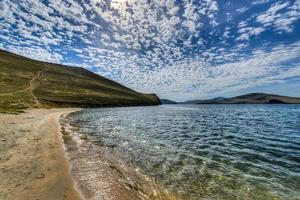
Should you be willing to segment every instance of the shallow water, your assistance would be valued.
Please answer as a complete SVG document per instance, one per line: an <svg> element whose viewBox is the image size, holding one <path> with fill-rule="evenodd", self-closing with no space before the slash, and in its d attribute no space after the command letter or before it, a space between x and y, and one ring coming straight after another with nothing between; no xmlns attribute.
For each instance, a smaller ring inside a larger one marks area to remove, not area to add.
<svg viewBox="0 0 300 200"><path fill-rule="evenodd" d="M171 192L182 198L191 199L300 199L300 105L165 105L164 106L148 107L85 109L68 117L69 123L74 126L81 135L85 135L94 147L102 149L102 154L108 159L116 159L120 162L152 178Z"/></svg>

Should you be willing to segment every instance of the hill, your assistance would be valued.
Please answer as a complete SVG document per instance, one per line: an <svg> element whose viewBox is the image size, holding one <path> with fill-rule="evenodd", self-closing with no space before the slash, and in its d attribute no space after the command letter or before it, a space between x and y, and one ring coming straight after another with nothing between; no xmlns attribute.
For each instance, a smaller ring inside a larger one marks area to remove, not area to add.
<svg viewBox="0 0 300 200"><path fill-rule="evenodd" d="M251 94L247 94L230 98L218 97L213 99L203 100L195 100L183 102L183 103L188 104L300 104L300 98L283 96L271 94L259 93L249 93Z"/></svg>
<svg viewBox="0 0 300 200"><path fill-rule="evenodd" d="M160 99L161 103L164 104L177 104L177 102L167 99Z"/></svg>
<svg viewBox="0 0 300 200"><path fill-rule="evenodd" d="M27 108L68 107L72 106L85 107L120 106L160 105L160 99L154 94L144 94L135 91L118 83L93 73L85 69L77 67L72 67L33 60L28 58L4 51L0 49L0 112L13 113L21 111Z"/></svg>

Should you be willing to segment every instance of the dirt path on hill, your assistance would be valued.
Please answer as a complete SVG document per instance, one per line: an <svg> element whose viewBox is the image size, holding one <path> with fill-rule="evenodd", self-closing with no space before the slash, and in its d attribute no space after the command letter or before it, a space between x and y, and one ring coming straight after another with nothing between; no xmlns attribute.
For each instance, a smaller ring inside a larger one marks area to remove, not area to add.
<svg viewBox="0 0 300 200"><path fill-rule="evenodd" d="M1 93L0 96L10 95L18 93L26 92L27 91L31 91L31 92L35 89L40 85L40 82L44 75L44 71L38 71L36 75L34 75L32 79L29 81L29 85L28 87L24 89L11 92L5 93Z"/></svg>
<svg viewBox="0 0 300 200"><path fill-rule="evenodd" d="M26 88L21 90L15 91L14 92L4 93L0 94L0 96L14 95L15 94L25 92L29 92L33 99L35 105L38 107L40 106L40 103L38 99L34 94L33 92L37 87L41 85L41 82L44 76L44 71L41 70L37 72L29 82L29 86Z"/></svg>

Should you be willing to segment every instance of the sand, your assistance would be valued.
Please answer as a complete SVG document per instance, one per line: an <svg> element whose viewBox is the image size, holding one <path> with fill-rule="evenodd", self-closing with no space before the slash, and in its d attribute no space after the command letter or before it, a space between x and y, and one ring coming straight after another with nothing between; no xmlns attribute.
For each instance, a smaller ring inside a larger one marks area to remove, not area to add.
<svg viewBox="0 0 300 200"><path fill-rule="evenodd" d="M58 120L62 114L73 112L77 109L37 109L27 110L25 114L16 115L0 114L0 199L11 200L38 200L61 200L59 199L73 200L82 199L80 194L76 189L74 182L70 174L70 167L64 151L60 130L60 126Z"/></svg>

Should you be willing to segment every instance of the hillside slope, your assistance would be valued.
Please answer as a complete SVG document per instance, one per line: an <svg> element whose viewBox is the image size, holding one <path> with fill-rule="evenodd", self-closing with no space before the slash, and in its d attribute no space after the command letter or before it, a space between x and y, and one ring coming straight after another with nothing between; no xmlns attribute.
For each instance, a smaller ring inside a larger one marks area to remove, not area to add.
<svg viewBox="0 0 300 200"><path fill-rule="evenodd" d="M113 106L125 106L148 105L159 105L161 100L154 94L145 94L139 93L120 84L100 76L82 68L76 67L72 67L38 61L30 59L4 51L0 50L0 112L17 112L26 108L39 107L67 107L71 106L90 107Z"/></svg>
<svg viewBox="0 0 300 200"><path fill-rule="evenodd" d="M220 97L212 99L206 100L196 100L184 102L182 103L191 104L300 104L300 98L283 96L270 94L260 93L249 93L251 94L247 94L235 97L230 98L226 98Z"/></svg>

